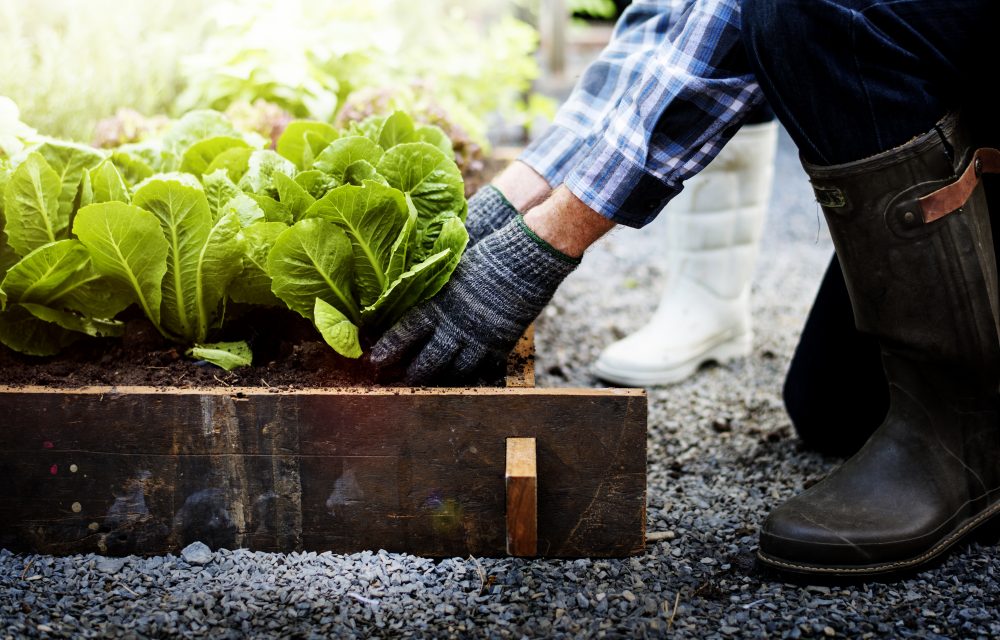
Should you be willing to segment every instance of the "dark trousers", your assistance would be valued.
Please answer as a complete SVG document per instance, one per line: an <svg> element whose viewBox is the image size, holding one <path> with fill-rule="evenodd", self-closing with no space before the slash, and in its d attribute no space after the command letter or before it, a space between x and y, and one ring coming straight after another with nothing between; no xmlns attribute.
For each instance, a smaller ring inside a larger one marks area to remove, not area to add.
<svg viewBox="0 0 1000 640"><path fill-rule="evenodd" d="M742 0L742 30L748 57L771 107L798 146L804 159L814 164L831 165L852 162L888 150L932 129L945 113L960 109L977 130L984 144L996 145L999 113L983 96L995 82L993 37L1000 22L1000 3L995 0ZM785 403L797 432L807 444L832 453L849 453L859 447L882 420L888 408L888 388L883 374L877 341L856 331L846 287L836 257L827 271L793 359L784 388ZM995 239L1000 225L993 224Z"/></svg>

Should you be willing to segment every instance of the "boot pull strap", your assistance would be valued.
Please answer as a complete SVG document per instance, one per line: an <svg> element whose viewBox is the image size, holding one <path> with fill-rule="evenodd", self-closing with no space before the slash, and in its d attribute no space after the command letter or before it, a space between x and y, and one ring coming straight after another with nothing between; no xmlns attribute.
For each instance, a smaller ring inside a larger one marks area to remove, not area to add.
<svg viewBox="0 0 1000 640"><path fill-rule="evenodd" d="M961 208L968 200L979 183L981 175L985 173L995 174L1000 172L1000 150L992 148L980 148L975 151L973 158L961 176L953 182L923 197L918 199L922 212L924 222L929 223L941 218Z"/></svg>

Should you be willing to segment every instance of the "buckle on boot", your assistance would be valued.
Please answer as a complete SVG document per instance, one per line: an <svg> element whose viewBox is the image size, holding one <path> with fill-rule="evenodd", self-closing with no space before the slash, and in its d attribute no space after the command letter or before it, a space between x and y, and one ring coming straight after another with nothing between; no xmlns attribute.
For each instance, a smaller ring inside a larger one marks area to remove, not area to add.
<svg viewBox="0 0 1000 640"><path fill-rule="evenodd" d="M980 148L975 151L973 157L960 177L930 194L918 199L924 223L930 223L960 209L969 199L980 181L982 174L987 173L1000 173L1000 150L992 148Z"/></svg>

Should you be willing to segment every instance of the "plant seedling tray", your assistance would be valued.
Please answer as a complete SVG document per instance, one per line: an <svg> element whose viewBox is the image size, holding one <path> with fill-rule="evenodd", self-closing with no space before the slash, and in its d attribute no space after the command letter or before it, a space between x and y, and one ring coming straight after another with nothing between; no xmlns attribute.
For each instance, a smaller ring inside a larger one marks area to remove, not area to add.
<svg viewBox="0 0 1000 640"><path fill-rule="evenodd" d="M0 474L8 488L0 494L0 548L55 554L94 552L109 555L174 553L197 539L214 548L247 548L266 551L327 550L343 553L375 548L435 557L520 555L560 557L625 556L643 551L645 538L646 445L646 395L639 389L534 389L531 335L529 331L510 360L505 388L342 388L277 391L261 388L194 389L139 387L92 387L86 388L0 387Z"/></svg>

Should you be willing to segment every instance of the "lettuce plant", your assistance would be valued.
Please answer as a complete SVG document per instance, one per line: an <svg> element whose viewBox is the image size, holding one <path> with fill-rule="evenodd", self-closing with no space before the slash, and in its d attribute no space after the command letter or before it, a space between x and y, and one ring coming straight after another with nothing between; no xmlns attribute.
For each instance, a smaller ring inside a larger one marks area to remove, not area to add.
<svg viewBox="0 0 1000 640"><path fill-rule="evenodd" d="M264 270L272 281L271 291L294 311L313 321L328 344L347 358L361 355L359 333L363 327L377 332L392 325L411 306L433 295L447 282L469 240L464 225L466 210L463 183L446 137L436 127L416 126L407 114L398 111L387 119L370 119L339 138L333 130L306 123L292 123L278 144L279 152L304 170L290 180L280 176L279 201L290 204L294 222L275 238ZM304 185L321 181L326 193L316 199Z"/></svg>
<svg viewBox="0 0 1000 640"><path fill-rule="evenodd" d="M166 339L191 347L190 354L226 367L249 363L248 348L242 343L205 344L225 322L227 303L287 308L311 320L325 341L345 357L359 357L363 333L385 330L411 306L436 293L451 275L466 245L464 187L447 138L436 126L416 125L404 112L368 119L342 131L320 122L292 121L272 151L268 139L240 133L218 112L202 111L188 114L160 138L106 152L69 143L46 141L0 163L3 232L0 236L0 343L32 355L52 355L80 335L117 336L124 330L116 315L134 304Z"/></svg>
<svg viewBox="0 0 1000 640"><path fill-rule="evenodd" d="M101 153L83 146L48 141L29 148L4 171L2 219L4 233L0 235L0 341L16 350L33 355L52 355L82 334L97 336L121 335L122 325L113 319L129 302L105 282L94 266L84 246L70 235L71 218L75 212L78 187L103 158Z"/></svg>

